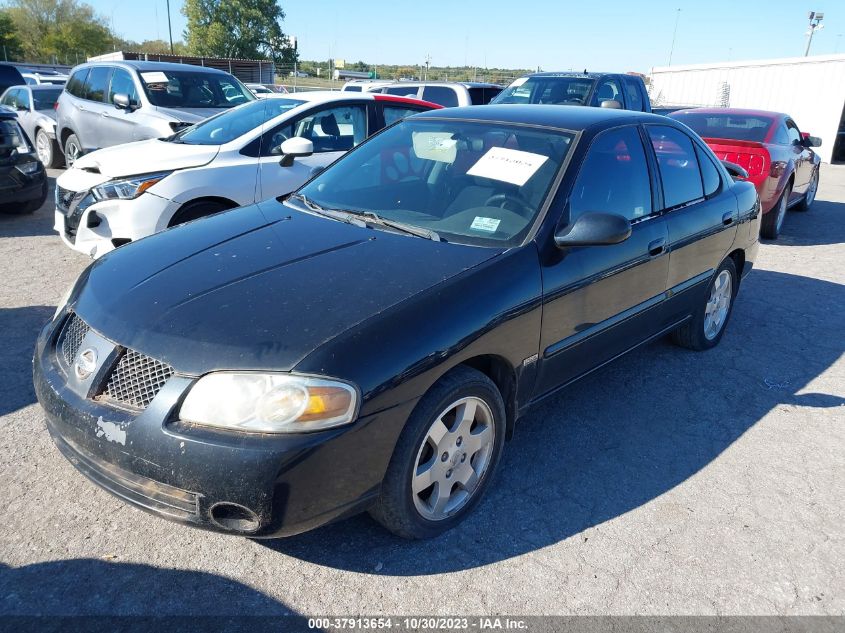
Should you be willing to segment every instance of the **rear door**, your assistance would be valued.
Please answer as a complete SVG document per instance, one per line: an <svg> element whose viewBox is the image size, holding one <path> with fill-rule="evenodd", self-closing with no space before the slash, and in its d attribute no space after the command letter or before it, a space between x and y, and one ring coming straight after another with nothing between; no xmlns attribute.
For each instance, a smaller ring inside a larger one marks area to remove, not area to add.
<svg viewBox="0 0 845 633"><path fill-rule="evenodd" d="M737 202L711 152L677 127L661 125L645 125L658 170L661 187L661 206L668 227L669 249L668 297L665 314L666 324L674 323L690 314L699 303L715 270L729 251L735 239L738 220Z"/></svg>
<svg viewBox="0 0 845 633"><path fill-rule="evenodd" d="M623 215L632 222L632 234L627 240L615 245L577 247L554 252L550 261L544 262L542 269L544 301L537 396L542 395L606 362L660 331L663 325L662 312L666 289L668 265L666 224L656 204L656 185L638 125L629 125L602 132L593 140L581 165L564 214L563 222L570 223L586 212L603 212Z"/></svg>
<svg viewBox="0 0 845 633"><path fill-rule="evenodd" d="M88 74L83 87L83 98L79 104L79 116L77 120L78 129L76 131L86 152L123 142L119 139L114 139L105 133L103 123L107 113L107 108L111 107L105 101L113 68L109 66L93 66Z"/></svg>
<svg viewBox="0 0 845 633"><path fill-rule="evenodd" d="M325 167L367 138L370 125L368 121L368 104L361 102L346 102L339 104L326 104L277 126L262 135L259 160L259 176L256 194L259 201L291 192L307 180L316 167ZM282 142L295 136L306 138L314 143L314 154L308 157L297 158L291 167L282 167L279 163L281 156L278 149Z"/></svg>

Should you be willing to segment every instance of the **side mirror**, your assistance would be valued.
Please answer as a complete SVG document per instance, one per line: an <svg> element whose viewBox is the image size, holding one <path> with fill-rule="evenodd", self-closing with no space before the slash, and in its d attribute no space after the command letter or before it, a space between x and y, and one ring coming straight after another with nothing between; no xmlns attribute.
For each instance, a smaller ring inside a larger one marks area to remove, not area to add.
<svg viewBox="0 0 845 633"><path fill-rule="evenodd" d="M811 136L808 134L803 134L802 145L807 148L820 147L822 144L822 139L818 137Z"/></svg>
<svg viewBox="0 0 845 633"><path fill-rule="evenodd" d="M295 157L306 157L312 155L314 150L312 141L301 137L295 137L285 140L280 146L280 151L283 156L279 163L283 167L292 167Z"/></svg>
<svg viewBox="0 0 845 633"><path fill-rule="evenodd" d="M29 111L29 107L28 107L25 105L21 104L17 104L16 106L16 110L19 111Z"/></svg>
<svg viewBox="0 0 845 633"><path fill-rule="evenodd" d="M558 248L563 248L575 246L604 245L610 245L623 242L630 236L632 231L630 221L622 216L617 214L590 212L580 216L572 223L557 232L554 237L555 243Z"/></svg>
<svg viewBox="0 0 845 633"><path fill-rule="evenodd" d="M622 103L615 99L605 100L601 101L600 106L602 108L619 109L623 109Z"/></svg>
<svg viewBox="0 0 845 633"><path fill-rule="evenodd" d="M749 176L748 172L743 168L735 163L724 160L721 161L731 177L735 180L747 180Z"/></svg>
<svg viewBox="0 0 845 633"><path fill-rule="evenodd" d="M136 109L135 104L133 104L129 97L127 93L116 93L113 98L113 102L116 108L129 111Z"/></svg>

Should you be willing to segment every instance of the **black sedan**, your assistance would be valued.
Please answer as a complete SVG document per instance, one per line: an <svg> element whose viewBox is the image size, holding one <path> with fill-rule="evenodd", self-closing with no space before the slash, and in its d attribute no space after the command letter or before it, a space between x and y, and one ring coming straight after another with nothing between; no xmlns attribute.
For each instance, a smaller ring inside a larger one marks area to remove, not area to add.
<svg viewBox="0 0 845 633"><path fill-rule="evenodd" d="M290 196L227 212L140 241L96 261L83 273L38 339L34 362L34 384L56 444L81 472L110 492L156 514L200 527L250 536L287 536L366 509L391 531L406 537L430 537L454 526L476 505L492 482L506 439L528 407L646 341L671 333L679 344L699 351L714 347L722 337L743 276L750 271L757 250L760 210L753 184L735 181L703 142L682 124L654 115L602 109L505 105L433 111L411 117L366 141Z"/></svg>
<svg viewBox="0 0 845 633"><path fill-rule="evenodd" d="M46 172L36 153L35 149L20 125L15 112L0 108L0 212L19 214L35 212L45 202L48 192Z"/></svg>

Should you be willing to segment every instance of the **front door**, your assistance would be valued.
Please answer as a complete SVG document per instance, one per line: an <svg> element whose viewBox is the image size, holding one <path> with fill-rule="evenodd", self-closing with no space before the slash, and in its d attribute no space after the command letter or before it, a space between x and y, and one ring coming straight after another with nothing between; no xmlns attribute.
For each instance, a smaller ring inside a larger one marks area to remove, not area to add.
<svg viewBox="0 0 845 633"><path fill-rule="evenodd" d="M629 125L605 131L594 139L582 164L568 201L564 222L570 222L586 212L602 212L622 215L632 222L632 234L627 240L615 245L579 247L553 252L543 266L544 303L539 365L540 369L536 392L540 396L606 362L658 332L663 321L661 314L668 275L667 228L654 203L654 188L639 126Z"/></svg>
<svg viewBox="0 0 845 633"><path fill-rule="evenodd" d="M110 144L123 143L139 140L135 132L140 128L137 122L138 116L137 111L117 108L114 103L114 95L119 94L125 94L129 97L130 103L140 105L140 100L135 82L129 72L121 68L115 68L110 80L107 96L107 103L101 116L102 120L101 124L103 136L111 140Z"/></svg>

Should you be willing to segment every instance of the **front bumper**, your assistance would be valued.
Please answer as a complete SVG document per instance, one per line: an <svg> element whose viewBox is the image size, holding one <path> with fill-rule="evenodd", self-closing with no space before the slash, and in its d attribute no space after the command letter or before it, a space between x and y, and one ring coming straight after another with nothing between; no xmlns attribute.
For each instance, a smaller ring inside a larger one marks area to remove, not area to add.
<svg viewBox="0 0 845 633"><path fill-rule="evenodd" d="M123 244L143 238L164 229L180 205L168 199L147 192L132 200L112 200L97 202L81 210L72 208L66 212L57 204L54 217L54 228L67 246L92 257L97 258Z"/></svg>
<svg viewBox="0 0 845 633"><path fill-rule="evenodd" d="M365 509L375 499L398 434L416 401L363 417L347 427L318 433L279 436L230 433L185 424L178 420L178 407L194 379L176 373L143 411L130 411L90 397L82 397L69 385L55 352L55 339L60 328L50 324L41 332L35 352L33 373L36 395L46 412L48 430L61 451L87 478L124 500L164 518L215 531L258 537L293 535Z"/></svg>
<svg viewBox="0 0 845 633"><path fill-rule="evenodd" d="M47 181L46 172L42 169L30 176L14 172L8 168L7 173L0 174L0 204L4 205L25 203L42 198L46 195L47 187Z"/></svg>

